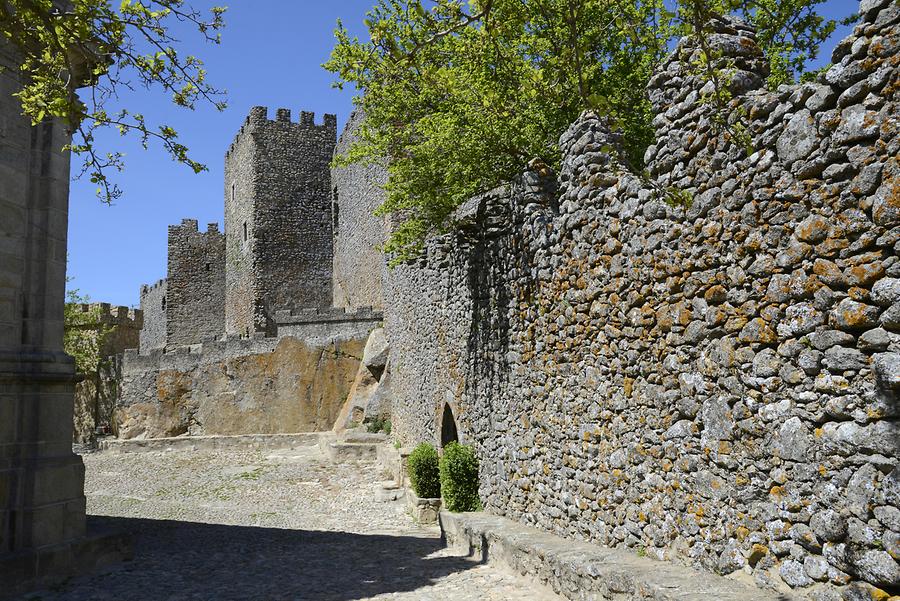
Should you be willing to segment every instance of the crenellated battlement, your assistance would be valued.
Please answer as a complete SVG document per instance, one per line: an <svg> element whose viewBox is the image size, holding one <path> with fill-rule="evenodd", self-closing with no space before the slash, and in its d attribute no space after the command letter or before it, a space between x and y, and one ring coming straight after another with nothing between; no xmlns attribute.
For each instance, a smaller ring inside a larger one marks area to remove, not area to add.
<svg viewBox="0 0 900 601"><path fill-rule="evenodd" d="M141 295L144 295L152 291L162 287L165 287L167 283L167 278L162 278L151 284L143 284L141 287Z"/></svg>
<svg viewBox="0 0 900 601"><path fill-rule="evenodd" d="M139 309L132 308L125 306L114 306L109 303L82 303L79 306L81 313L88 313L96 311L98 320L107 325L120 325L141 328L143 320L143 312Z"/></svg>
<svg viewBox="0 0 900 601"><path fill-rule="evenodd" d="M198 220L194 219L186 218L179 224L168 225L168 230L170 234L187 233L197 233L203 235L213 234L218 235L222 235L218 222L208 222L206 232L200 232Z"/></svg>
<svg viewBox="0 0 900 601"><path fill-rule="evenodd" d="M232 153L236 144L244 134L275 128L288 128L297 132L320 132L336 136L337 128L337 119L335 114L324 114L321 125L315 122L316 116L314 112L306 111L300 111L298 120L293 122L291 108L276 108L274 119L269 119L269 107L261 106L252 107L231 144L226 152L226 157Z"/></svg>

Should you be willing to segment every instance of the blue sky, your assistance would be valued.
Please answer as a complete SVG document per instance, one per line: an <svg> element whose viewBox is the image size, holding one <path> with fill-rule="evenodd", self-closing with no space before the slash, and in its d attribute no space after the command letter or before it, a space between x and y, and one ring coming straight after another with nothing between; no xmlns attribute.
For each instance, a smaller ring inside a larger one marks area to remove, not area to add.
<svg viewBox="0 0 900 601"><path fill-rule="evenodd" d="M138 305L140 285L165 277L167 226L192 217L202 224L223 221L223 154L252 105L269 106L272 117L276 107L290 108L295 120L300 110L313 110L319 123L323 113L336 113L341 128L352 109L352 93L331 88L332 75L321 68L333 44L332 30L339 17L352 32L363 33L362 19L374 0L248 0L220 1L195 0L192 4L202 9L217 4L228 4L222 45L212 47L185 31L182 49L205 59L210 81L228 92L229 109L221 113L202 105L194 113L173 107L165 96L140 90L123 99L126 105L143 111L149 120L173 125L196 159L208 165L210 171L197 175L171 159L156 145L145 151L135 141L111 135L99 138L108 148L126 152L126 171L114 176L125 193L112 207L99 202L94 193L95 187L85 179L72 181L69 223L69 285L94 300L120 305ZM858 3L854 0L827 0L822 13L840 18ZM836 33L820 60L827 60L834 43L849 32L845 29ZM73 175L79 164L73 161Z"/></svg>

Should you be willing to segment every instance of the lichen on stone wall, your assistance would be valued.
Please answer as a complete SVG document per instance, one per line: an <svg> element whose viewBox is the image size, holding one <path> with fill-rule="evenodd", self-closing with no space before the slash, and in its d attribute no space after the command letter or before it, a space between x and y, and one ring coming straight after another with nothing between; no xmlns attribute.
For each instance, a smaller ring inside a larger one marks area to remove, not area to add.
<svg viewBox="0 0 900 601"><path fill-rule="evenodd" d="M439 424L446 404L457 418L462 440L474 444L482 461L481 496L488 509L565 536L636 549L726 574L746 572L762 587L798 591L813 599L884 598L900 590L900 403L900 192L898 92L900 85L900 4L871 0L862 5L863 20L835 50L834 65L815 82L766 92L761 62L754 60L752 31L737 22L721 21L714 39L734 62L735 98L753 143L750 149L714 125L716 107L702 101L703 78L688 63L694 50L685 40L650 83L657 138L646 154L648 174L640 177L615 164L615 135L600 116L587 112L562 136L563 168L555 181L535 172L460 207L453 232L430 240L420 260L397 267L385 281L385 325L391 345L394 430L404 442L439 441Z"/></svg>

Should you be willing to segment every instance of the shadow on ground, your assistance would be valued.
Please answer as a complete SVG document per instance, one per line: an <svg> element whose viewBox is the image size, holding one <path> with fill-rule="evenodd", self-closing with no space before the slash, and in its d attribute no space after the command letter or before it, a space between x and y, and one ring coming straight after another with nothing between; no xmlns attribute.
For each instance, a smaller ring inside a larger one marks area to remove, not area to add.
<svg viewBox="0 0 900 601"><path fill-rule="evenodd" d="M473 568L477 563L461 557L427 557L444 547L440 539L411 536L369 535L340 532L296 530L113 517L88 516L91 529L125 531L133 535L134 559L117 566L103 574L71 581L55 593L66 599L116 599L132 601L158 601L162 599L292 599L309 599L338 601L363 599L381 594L411 591L431 585L436 579Z"/></svg>

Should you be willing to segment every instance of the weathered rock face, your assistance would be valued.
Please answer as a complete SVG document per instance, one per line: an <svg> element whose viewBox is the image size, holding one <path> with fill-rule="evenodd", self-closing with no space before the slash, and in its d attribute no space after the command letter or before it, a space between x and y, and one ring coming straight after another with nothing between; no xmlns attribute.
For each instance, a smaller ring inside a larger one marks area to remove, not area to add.
<svg viewBox="0 0 900 601"><path fill-rule="evenodd" d="M896 280L900 275L900 145L897 95L900 85L900 4L873 0L863 6L864 19L835 51L834 64L818 82L768 92L760 88L765 73L751 30L736 22L720 22L715 40L734 64L732 114L741 114L753 148L750 156L735 132L716 130L712 106L699 100L705 83L689 66L694 49L684 41L650 84L658 139L645 154L650 178L639 178L618 167L607 149L617 141L601 119L587 112L561 138L565 161L558 179L530 171L514 184L472 200L458 210L455 232L430 241L422 260L394 269L386 283L385 322L390 344L394 430L404 442L438 441L445 404L458 419L461 440L474 444L481 459L481 496L488 509L565 536L634 547L724 573L743 570L762 586L799 589L814 599L886 598L900 589L896 550L900 441L900 337Z"/></svg>
<svg viewBox="0 0 900 601"><path fill-rule="evenodd" d="M360 365L365 339L335 340L317 346L290 337L266 339L207 344L202 353L177 352L168 354L154 353L149 356L127 355L123 377L123 393L116 411L117 433L121 438L177 436L183 434L207 434L290 433L331 429L347 396Z"/></svg>
<svg viewBox="0 0 900 601"><path fill-rule="evenodd" d="M361 424L366 421L370 421L390 419L393 396L391 388L390 369L387 360L389 349L383 328L376 328L370 334L363 351L362 360L350 391L334 425L334 430L338 432Z"/></svg>

